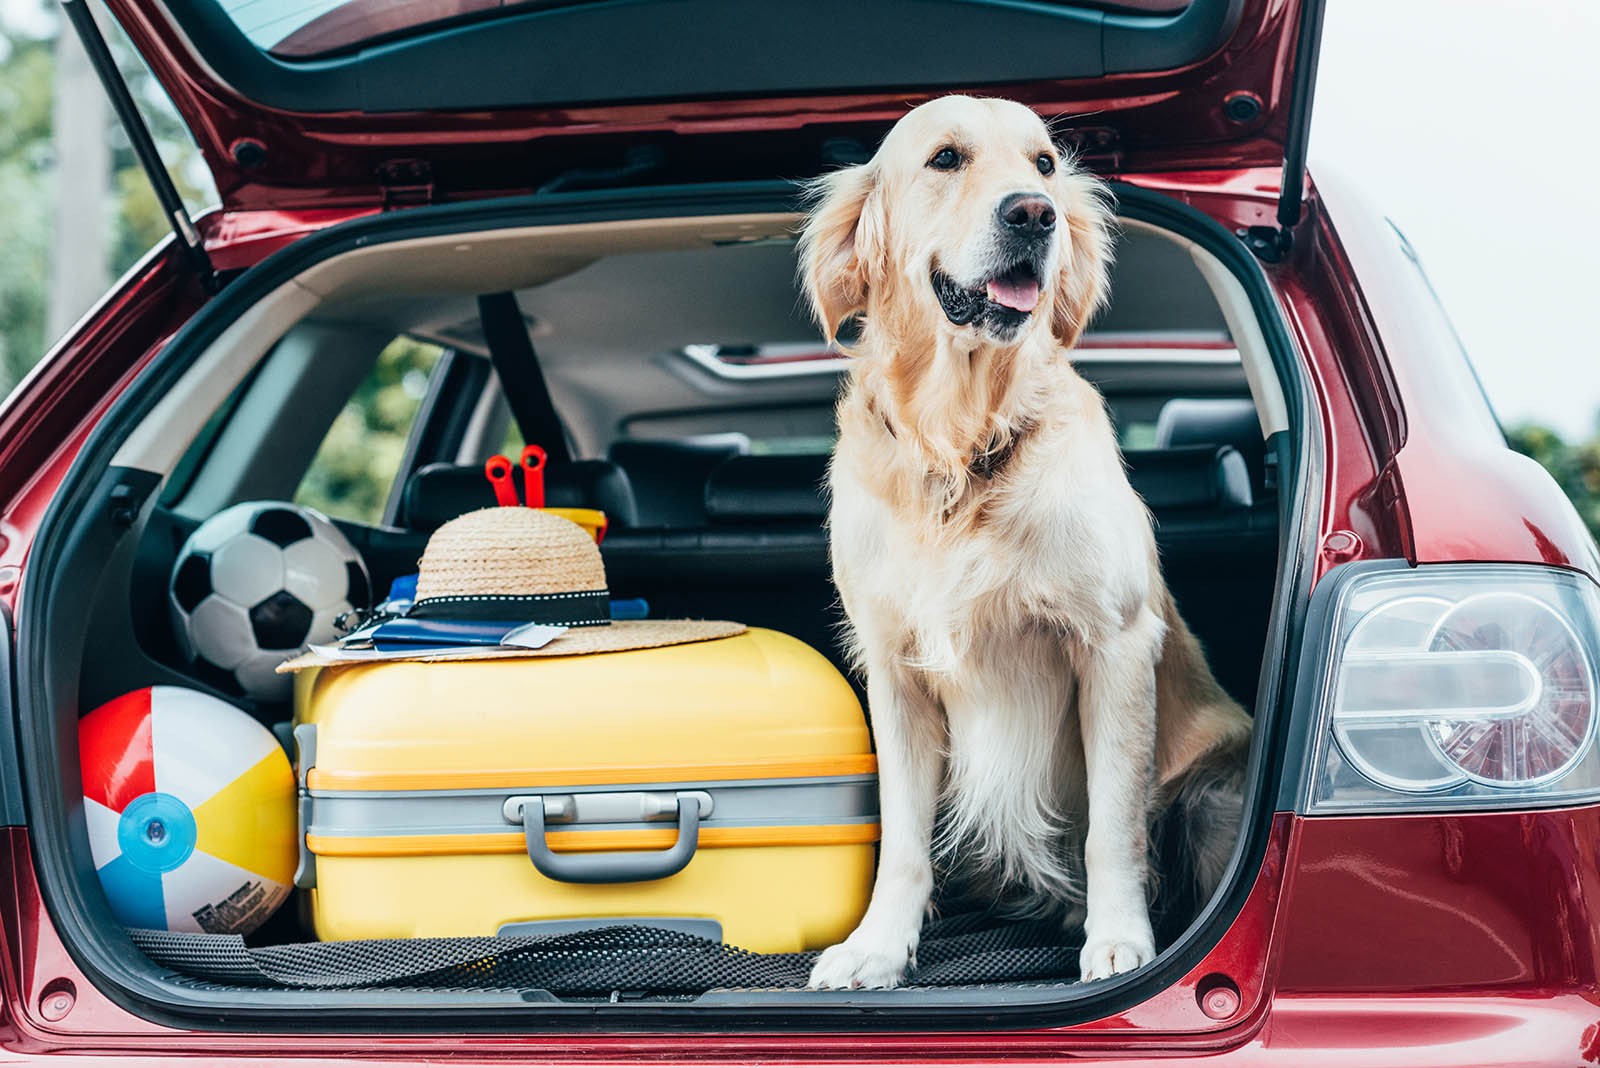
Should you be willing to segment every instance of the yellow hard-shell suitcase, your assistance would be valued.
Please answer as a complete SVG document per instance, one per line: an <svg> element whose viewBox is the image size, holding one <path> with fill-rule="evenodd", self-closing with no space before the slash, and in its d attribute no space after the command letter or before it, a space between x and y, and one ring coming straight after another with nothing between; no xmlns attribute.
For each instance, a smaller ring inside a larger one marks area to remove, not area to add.
<svg viewBox="0 0 1600 1068"><path fill-rule="evenodd" d="M641 922L704 934L753 951L784 952L823 947L846 937L864 912L870 891L878 833L876 766L862 709L849 685L823 656L790 636L755 628L728 638L598 655L476 661L375 663L304 671L296 678L296 732L302 853L296 884L308 889L316 933L321 940L545 933L596 923Z"/></svg>

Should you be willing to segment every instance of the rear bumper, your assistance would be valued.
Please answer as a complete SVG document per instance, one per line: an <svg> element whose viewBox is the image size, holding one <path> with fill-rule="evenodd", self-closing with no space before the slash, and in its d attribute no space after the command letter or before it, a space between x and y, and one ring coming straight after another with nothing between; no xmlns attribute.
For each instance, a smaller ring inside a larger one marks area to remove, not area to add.
<svg viewBox="0 0 1600 1068"><path fill-rule="evenodd" d="M1086 1061L1171 1063L1189 1058L1236 1065L1507 1065L1600 1063L1600 986L1595 983L1600 899L1600 807L1471 815L1308 819L1278 814L1258 879L1228 930L1195 967L1137 1005L1070 1027L1011 1022L999 1011L962 1031L894 1030L886 1014L859 1015L842 1033L838 1017L787 1020L788 1032L693 1034L719 1026L713 1014L686 1007L667 1024L678 1033L609 1033L604 1006L593 1006L584 1022L562 1021L562 1034L490 1034L495 1022L416 1010L402 1020L327 1021L322 1033L309 1033L317 1024L264 1010L256 1019L154 1021L95 989L76 966L43 909L25 832L10 830L3 855L18 906L0 927L7 958L0 1064L86 1055L100 1059L186 1055L218 1062L305 1063L352 1057L379 1064L468 1063L701 1064L722 1062L896 1064ZM1208 1019L1198 997L1219 976L1234 981L1240 994L1237 1012L1225 1020ZM68 1012L52 1021L46 1002L66 984L75 996ZM528 1032L540 1024L524 1015L517 1023Z"/></svg>
<svg viewBox="0 0 1600 1068"><path fill-rule="evenodd" d="M927 1065L931 1063L991 1064L1054 1063L1172 1066L1192 1061L1212 1066L1413 1066L1584 1065L1600 1059L1600 1010L1591 996L1567 995L1548 998L1482 997L1366 997L1278 999L1251 1035L1224 1047L1179 1047L1117 1042L1087 1044L1048 1034L904 1035L875 1039L864 1036L610 1036L585 1039L454 1037L424 1045L399 1037L361 1039L325 1036L281 1036L268 1045L239 1036L191 1036L156 1044L94 1050L94 1063L167 1063L163 1058L182 1052L193 1066L254 1064L323 1065L331 1058L358 1058L365 1065L421 1068L447 1056L454 1065L550 1064L687 1066L719 1063ZM84 1048L47 1050L13 1031L0 1054L2 1064L84 1063Z"/></svg>

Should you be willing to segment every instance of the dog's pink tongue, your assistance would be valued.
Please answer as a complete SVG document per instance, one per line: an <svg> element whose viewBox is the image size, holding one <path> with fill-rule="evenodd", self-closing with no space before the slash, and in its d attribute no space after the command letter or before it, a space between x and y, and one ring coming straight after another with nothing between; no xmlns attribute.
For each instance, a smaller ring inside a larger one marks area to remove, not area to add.
<svg viewBox="0 0 1600 1068"><path fill-rule="evenodd" d="M1013 282L1002 279L988 281L987 288L987 297L992 302L1023 313L1031 312L1037 305L1039 298L1039 284L1031 279L1021 282Z"/></svg>

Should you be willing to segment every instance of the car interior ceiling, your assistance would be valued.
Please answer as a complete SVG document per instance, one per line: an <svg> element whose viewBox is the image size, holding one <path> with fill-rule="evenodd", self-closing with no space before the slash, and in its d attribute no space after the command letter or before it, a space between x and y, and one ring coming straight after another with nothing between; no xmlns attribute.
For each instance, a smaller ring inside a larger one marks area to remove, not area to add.
<svg viewBox="0 0 1600 1068"><path fill-rule="evenodd" d="M847 673L824 528L826 451L809 447L787 455L767 442L830 436L838 372L745 380L722 376L683 356L685 345L820 344L794 287L794 245L779 235L737 244L672 243L547 254L513 290L574 458L546 469L547 500L552 506L601 508L611 523L601 549L613 597L645 599L653 616L732 619L789 633L821 651ZM208 427L188 446L127 560L108 561L87 646L102 651L83 660L79 692L83 709L151 680L198 685L184 675L163 606L166 583L179 547L202 519L234 501L292 497L321 440L389 340L402 334L434 343L475 369L462 396L428 402L421 416L443 428L397 480L389 525L339 524L364 556L377 592L414 568L431 531L455 516L495 503L481 465L503 442L511 414L494 376L475 297L495 290L427 269L401 287L372 283L320 302L295 321L219 405ZM1164 575L1225 688L1248 709L1255 698L1278 568L1278 500L1257 403L1214 292L1183 245L1143 229L1130 229L1119 243L1111 307L1094 326L1076 365L1104 393L1122 434L1130 476L1153 513ZM302 938L288 919L256 937L270 941ZM251 711L268 724L289 718L285 707L257 707Z"/></svg>

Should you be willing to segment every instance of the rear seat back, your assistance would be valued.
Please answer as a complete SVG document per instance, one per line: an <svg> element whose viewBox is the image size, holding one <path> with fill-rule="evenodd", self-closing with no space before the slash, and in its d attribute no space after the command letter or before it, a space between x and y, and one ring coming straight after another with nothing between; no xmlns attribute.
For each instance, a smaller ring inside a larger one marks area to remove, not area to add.
<svg viewBox="0 0 1600 1068"><path fill-rule="evenodd" d="M828 456L734 456L712 469L703 487L706 524L697 530L633 531L607 543L607 565L615 588L632 588L650 600L658 616L677 612L734 618L791 632L845 664L837 594L831 583L826 530ZM1247 702L1255 689L1265 636L1240 621L1266 621L1275 576L1276 516L1274 508L1256 504L1244 458L1231 445L1197 445L1125 452L1130 482L1153 512L1165 575L1188 620L1205 643L1220 682L1238 698Z"/></svg>
<svg viewBox="0 0 1600 1068"><path fill-rule="evenodd" d="M726 459L710 472L704 487L704 510L710 525L807 520L820 523L827 515L827 455L794 455L790 456L743 456ZM1246 464L1239 451L1229 445L1199 445L1174 448L1128 451L1124 453L1131 485L1154 512L1215 513L1221 521L1231 521L1228 512L1253 505L1253 495Z"/></svg>
<svg viewBox="0 0 1600 1068"><path fill-rule="evenodd" d="M431 532L445 522L467 512L496 505L495 495L482 467L435 463L417 470L408 481L401 500L401 525L412 531ZM548 463L545 470L545 500L550 507L593 508L606 512L611 529L634 527L638 519L631 485L626 473L619 466L603 460L584 460L565 463Z"/></svg>
<svg viewBox="0 0 1600 1068"><path fill-rule="evenodd" d="M690 448L667 463L668 451L651 442L649 470L664 471L677 481L653 514L634 507L634 493L646 488L617 464L583 460L547 468L547 501L554 506L602 508L611 518L611 529L601 547L613 596L645 598L654 617L728 618L789 633L823 651L842 667L847 662L839 625L842 615L831 579L826 528L828 456L746 456L727 449L707 463L709 449ZM1130 481L1153 511L1164 572L1185 616L1206 646L1220 681L1238 698L1248 701L1254 690L1266 633L1240 627L1240 620L1266 620L1276 571L1276 511L1270 504L1256 504L1239 450L1227 445L1197 445L1125 452ZM412 476L402 503L403 520L415 537L466 511L495 503L482 469L433 464ZM685 505L687 468L699 469L694 507ZM638 453L623 448L621 455L637 460Z"/></svg>
<svg viewBox="0 0 1600 1068"><path fill-rule="evenodd" d="M722 462L741 453L743 446L736 440L704 442L685 441L617 440L608 449L608 458L625 471L634 489L638 523L642 527L689 528L703 526L707 520L704 502L704 490L709 474Z"/></svg>
<svg viewBox="0 0 1600 1068"><path fill-rule="evenodd" d="M825 455L737 456L724 461L711 471L704 486L704 509L710 523L757 523L803 520L820 525L827 512L826 476L829 458Z"/></svg>

